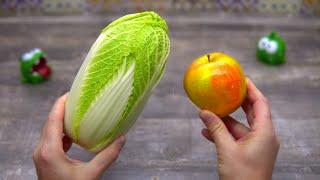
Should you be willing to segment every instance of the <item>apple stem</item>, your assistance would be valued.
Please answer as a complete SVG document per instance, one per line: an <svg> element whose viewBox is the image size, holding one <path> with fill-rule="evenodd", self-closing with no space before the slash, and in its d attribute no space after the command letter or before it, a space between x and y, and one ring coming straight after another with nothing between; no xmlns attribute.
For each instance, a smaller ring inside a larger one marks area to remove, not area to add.
<svg viewBox="0 0 320 180"><path fill-rule="evenodd" d="M209 54L207 55L208 61L209 62L213 62L215 60L214 57L213 55L213 57Z"/></svg>

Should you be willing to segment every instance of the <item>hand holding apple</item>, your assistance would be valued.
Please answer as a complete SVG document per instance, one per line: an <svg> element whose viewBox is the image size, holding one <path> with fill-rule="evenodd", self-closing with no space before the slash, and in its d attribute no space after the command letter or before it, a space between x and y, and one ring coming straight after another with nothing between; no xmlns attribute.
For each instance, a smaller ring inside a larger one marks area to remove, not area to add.
<svg viewBox="0 0 320 180"><path fill-rule="evenodd" d="M238 62L232 57L226 54L219 52L214 52L216 53L211 53L198 58L190 65L185 74L184 79L184 88L188 96L194 104L198 106L199 108L208 110L214 113L220 117L224 117L233 112L241 105L246 95L246 81L244 73L242 68Z"/></svg>

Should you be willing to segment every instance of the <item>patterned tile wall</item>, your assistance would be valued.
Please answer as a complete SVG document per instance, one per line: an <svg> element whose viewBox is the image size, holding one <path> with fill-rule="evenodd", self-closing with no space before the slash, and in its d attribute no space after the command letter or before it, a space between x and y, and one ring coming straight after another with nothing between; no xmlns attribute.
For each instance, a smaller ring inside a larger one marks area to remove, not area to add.
<svg viewBox="0 0 320 180"><path fill-rule="evenodd" d="M93 13L137 12L147 10L153 10L158 12L181 13L206 12L210 13L221 12L253 13L276 14L291 14L315 16L315 15L320 16L320 0L0 0L0 15L35 15L50 14Z"/></svg>

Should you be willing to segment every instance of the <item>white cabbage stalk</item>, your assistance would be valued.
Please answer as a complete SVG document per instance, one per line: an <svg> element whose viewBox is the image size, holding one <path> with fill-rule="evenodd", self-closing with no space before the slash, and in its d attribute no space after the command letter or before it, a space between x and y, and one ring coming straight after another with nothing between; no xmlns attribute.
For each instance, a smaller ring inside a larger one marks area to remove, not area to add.
<svg viewBox="0 0 320 180"><path fill-rule="evenodd" d="M73 141L88 150L94 152L100 151L118 136L127 132L142 111L144 106L150 95L151 90L155 87L165 71L166 60L169 53L170 43L168 35L168 28L166 22L157 14L153 12L144 12L125 16L113 22L106 27L92 46L77 75L74 81L67 99L65 112L64 125L66 134L73 139Z"/></svg>

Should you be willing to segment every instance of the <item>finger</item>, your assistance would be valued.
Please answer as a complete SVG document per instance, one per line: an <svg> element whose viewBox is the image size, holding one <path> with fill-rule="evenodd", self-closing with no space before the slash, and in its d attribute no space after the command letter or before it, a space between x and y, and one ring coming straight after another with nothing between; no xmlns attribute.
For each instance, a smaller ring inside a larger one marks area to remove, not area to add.
<svg viewBox="0 0 320 180"><path fill-rule="evenodd" d="M242 106L242 108L246 115L248 123L251 128L252 125L254 116L253 115L252 104L249 99L247 95L243 102L241 106Z"/></svg>
<svg viewBox="0 0 320 180"><path fill-rule="evenodd" d="M236 140L237 140L243 137L249 132L250 132L250 129L230 116L226 116L228 117L223 118L223 121L226 126L228 130Z"/></svg>
<svg viewBox="0 0 320 180"><path fill-rule="evenodd" d="M43 131L43 141L51 143L56 143L60 142L61 144L61 138L63 131L63 123L64 115L65 103L67 95L68 94L65 94L56 101L52 109L44 126Z"/></svg>
<svg viewBox="0 0 320 180"><path fill-rule="evenodd" d="M205 138L213 143L214 143L214 142L210 134L210 131L208 129L204 128L204 130L203 128L201 132L202 134Z"/></svg>
<svg viewBox="0 0 320 180"><path fill-rule="evenodd" d="M253 110L253 105L257 98L257 97L262 96L262 92L261 94L259 90L257 90L257 89L254 85L252 81L248 78L246 78L247 86L247 92L246 99L245 97L243 104L242 102L242 107L244 111L246 114L248 122L249 125L252 126L254 117Z"/></svg>
<svg viewBox="0 0 320 180"><path fill-rule="evenodd" d="M220 118L213 113L209 111L204 110L202 111L201 111L199 115L205 125L209 131L211 137L215 143L218 149L219 148L226 148L231 144L235 143L232 136L230 134L227 129L225 125Z"/></svg>
<svg viewBox="0 0 320 180"><path fill-rule="evenodd" d="M103 150L96 155L89 163L90 168L95 172L99 174L103 173L113 162L117 159L120 152L125 143L125 138L124 136L120 136L111 144Z"/></svg>
<svg viewBox="0 0 320 180"><path fill-rule="evenodd" d="M71 148L72 144L72 140L66 135L62 138L63 145L63 149L65 153L66 152Z"/></svg>
<svg viewBox="0 0 320 180"><path fill-rule="evenodd" d="M243 103L243 108L247 116L250 127L254 130L261 127L270 127L270 125L272 125L270 113L269 104L267 99L261 92L253 83L248 77L247 79L247 95L244 105Z"/></svg>

